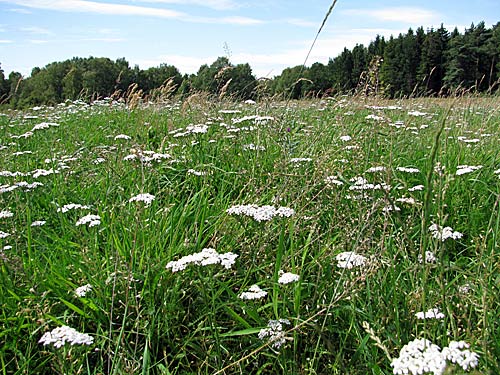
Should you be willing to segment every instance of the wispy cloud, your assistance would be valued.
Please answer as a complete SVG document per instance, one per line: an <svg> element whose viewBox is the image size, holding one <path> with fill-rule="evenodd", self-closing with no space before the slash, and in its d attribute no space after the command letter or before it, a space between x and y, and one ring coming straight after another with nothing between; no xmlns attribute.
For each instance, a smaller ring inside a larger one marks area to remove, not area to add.
<svg viewBox="0 0 500 375"><path fill-rule="evenodd" d="M12 40L0 39L0 44L9 44L14 42Z"/></svg>
<svg viewBox="0 0 500 375"><path fill-rule="evenodd" d="M27 33L37 35L54 35L54 33L47 29L36 26L28 26L26 27L21 27L20 30Z"/></svg>
<svg viewBox="0 0 500 375"><path fill-rule="evenodd" d="M364 16L376 19L381 21L400 22L411 24L429 24L434 22L438 22L440 18L440 14L431 10L417 7L388 7L390 8L374 9L349 9L342 11L343 14L351 16Z"/></svg>
<svg viewBox="0 0 500 375"><path fill-rule="evenodd" d="M124 42L127 40L123 38L104 37L98 37L96 38L86 38L81 40L84 41L93 41L98 42L115 43Z"/></svg>
<svg viewBox="0 0 500 375"><path fill-rule="evenodd" d="M22 8L12 8L7 10L10 12L11 12L23 14L32 14L32 12L26 9Z"/></svg>
<svg viewBox="0 0 500 375"><path fill-rule="evenodd" d="M291 25L303 27L318 28L319 26L320 25L316 22L309 21L301 19L295 18L293 19L286 19L284 22Z"/></svg>
<svg viewBox="0 0 500 375"><path fill-rule="evenodd" d="M48 40L32 39L34 40L30 40L28 41L32 44L45 44L50 42Z"/></svg>
<svg viewBox="0 0 500 375"><path fill-rule="evenodd" d="M105 3L83 0L0 0L0 2L9 3L33 9L38 9L78 13L89 13L106 15L129 16L140 16L173 19L186 22L201 23L216 23L242 25L253 25L262 23L262 21L254 18L236 16L220 17L200 17L192 16L186 13L163 8L141 6L112 3ZM221 7L223 2L213 0L213 6L218 2Z"/></svg>
<svg viewBox="0 0 500 375"><path fill-rule="evenodd" d="M144 3L157 4L169 4L190 5L194 5L206 7L218 10L226 10L235 9L241 6L236 2L231 0L136 0L136 2Z"/></svg>

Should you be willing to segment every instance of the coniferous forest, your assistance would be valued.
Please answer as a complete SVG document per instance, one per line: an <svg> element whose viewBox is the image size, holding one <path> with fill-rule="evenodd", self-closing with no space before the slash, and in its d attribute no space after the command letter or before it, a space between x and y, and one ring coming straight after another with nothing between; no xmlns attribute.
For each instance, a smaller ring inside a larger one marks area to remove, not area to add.
<svg viewBox="0 0 500 375"><path fill-rule="evenodd" d="M421 27L387 39L377 35L367 47L359 43L352 50L345 48L341 54L331 58L327 64L316 62L309 67L297 66L284 69L280 75L271 79L255 77L249 64L233 65L227 57L220 57L210 65L202 65L196 74L182 75L176 66L165 64L144 70L137 66L131 67L125 58L114 60L103 57L74 58L61 62L53 62L42 68L34 67L29 77L23 77L19 72L11 72L6 78L0 65L0 103L11 108L19 108L44 104L51 105L68 100L91 100L104 97L128 97L132 94L143 99L151 99L176 95L182 97L198 92L205 92L218 97L226 96L238 99L255 99L264 96L280 96L294 99L341 94L376 95L391 98L419 96L446 96L464 92L491 93L498 91L500 79L500 22L490 28L481 22L461 32L456 28L451 32L443 27L425 30Z"/></svg>

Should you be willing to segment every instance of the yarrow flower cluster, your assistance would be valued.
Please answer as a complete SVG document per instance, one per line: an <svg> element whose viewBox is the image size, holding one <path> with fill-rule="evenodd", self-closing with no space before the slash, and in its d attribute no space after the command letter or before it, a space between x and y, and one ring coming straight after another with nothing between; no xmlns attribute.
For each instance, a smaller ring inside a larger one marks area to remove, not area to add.
<svg viewBox="0 0 500 375"><path fill-rule="evenodd" d="M362 266L365 264L367 259L363 256L350 251L346 252L343 252L337 255L336 258L337 262L337 267L351 269L355 267Z"/></svg>
<svg viewBox="0 0 500 375"><path fill-rule="evenodd" d="M282 217L290 217L296 214L294 210L290 208L282 206L278 208L268 205L263 206L253 205L235 205L226 210L226 213L233 215L244 215L250 217L259 222L266 221L270 221L273 217L277 216Z"/></svg>
<svg viewBox="0 0 500 375"><path fill-rule="evenodd" d="M92 290L92 285L88 284L76 288L75 293L78 297L85 297L86 294Z"/></svg>
<svg viewBox="0 0 500 375"><path fill-rule="evenodd" d="M456 175L461 175L474 172L475 171L482 168L482 166L481 165L477 166L459 165L458 167L457 165Z"/></svg>
<svg viewBox="0 0 500 375"><path fill-rule="evenodd" d="M0 219L13 217L14 214L11 211L7 210L3 210L1 211L0 212Z"/></svg>
<svg viewBox="0 0 500 375"><path fill-rule="evenodd" d="M76 222L76 226L78 226L88 224L89 228L90 227L96 226L101 224L101 220L100 216L91 214L87 214L89 215L84 216L81 218Z"/></svg>
<svg viewBox="0 0 500 375"><path fill-rule="evenodd" d="M41 343L44 345L48 345L52 344L55 348L59 348L63 346L67 343L71 345L91 345L94 341L93 337L87 334L80 333L73 328L66 326L61 326L63 327L58 327L51 331L45 333L39 341Z"/></svg>
<svg viewBox="0 0 500 375"><path fill-rule="evenodd" d="M336 177L334 176L327 176L326 178L325 176L324 182L329 185L333 185L340 186L344 184L343 182Z"/></svg>
<svg viewBox="0 0 500 375"><path fill-rule="evenodd" d="M62 207L57 208L57 212L60 212L65 213L71 210L78 209L89 209L92 207L85 205L78 204L70 203L72 204L67 204Z"/></svg>
<svg viewBox="0 0 500 375"><path fill-rule="evenodd" d="M143 193L145 194L139 194L129 199L129 202L143 202L147 206L151 205L152 201L155 200L155 196L154 195L147 193Z"/></svg>
<svg viewBox="0 0 500 375"><path fill-rule="evenodd" d="M417 375L428 373L435 375L441 375L445 372L447 365L447 361L460 366L464 370L468 370L477 366L479 357L478 354L469 350L469 345L462 341L451 341L448 346L441 351L440 347L434 344L430 340L424 339L415 339L407 344L401 349L399 357L392 360L391 365L393 368L393 374L408 374Z"/></svg>
<svg viewBox="0 0 500 375"><path fill-rule="evenodd" d="M34 221L31 223L31 227L35 227L42 226L46 224L46 221L44 220L40 220L38 221Z"/></svg>
<svg viewBox="0 0 500 375"><path fill-rule="evenodd" d="M299 275L293 273L287 272L283 272L281 269L279 273L280 275L278 281L279 284L287 284L299 281L300 277Z"/></svg>
<svg viewBox="0 0 500 375"><path fill-rule="evenodd" d="M433 223L429 228L429 231L431 231L433 237L444 242L445 240L449 238L456 239L462 238L463 234L459 232L455 231L450 227L443 227L437 224Z"/></svg>
<svg viewBox="0 0 500 375"><path fill-rule="evenodd" d="M421 320L430 319L444 319L445 315L437 308L432 308L425 312L418 312L414 315L419 319Z"/></svg>
<svg viewBox="0 0 500 375"><path fill-rule="evenodd" d="M435 254L431 251L427 250L429 251L425 251L425 263L435 263L437 259L436 260ZM424 261L422 258L422 254L419 254L418 257L418 261L419 263L423 263Z"/></svg>
<svg viewBox="0 0 500 375"><path fill-rule="evenodd" d="M245 300L251 300L260 299L266 297L268 293L260 288L259 286L255 284L251 286L247 292L242 292L239 297L240 299Z"/></svg>
<svg viewBox="0 0 500 375"><path fill-rule="evenodd" d="M185 256L180 259L176 261L170 261L165 267L173 272L185 270L187 266L191 264L204 266L214 264L220 264L226 268L226 269L230 269L235 262L238 255L231 252L220 254L213 248L204 248L201 252Z"/></svg>
<svg viewBox="0 0 500 375"><path fill-rule="evenodd" d="M415 168L399 167L397 167L396 170L407 173L419 173L420 171L419 169Z"/></svg>
<svg viewBox="0 0 500 375"><path fill-rule="evenodd" d="M259 339L264 340L267 336L268 341L272 343L272 347L278 349L286 342L287 338L286 338L283 325L291 325L290 321L287 319L280 319L278 320L269 320L267 327L260 330L258 335Z"/></svg>

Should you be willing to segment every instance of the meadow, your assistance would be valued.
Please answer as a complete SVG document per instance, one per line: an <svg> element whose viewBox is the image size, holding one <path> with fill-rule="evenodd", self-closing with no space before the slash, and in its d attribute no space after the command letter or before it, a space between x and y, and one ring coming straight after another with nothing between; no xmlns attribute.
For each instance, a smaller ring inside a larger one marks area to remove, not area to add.
<svg viewBox="0 0 500 375"><path fill-rule="evenodd" d="M89 104L79 101L21 111L5 111L0 117L0 371L4 374L500 374L500 217L499 213L500 173L500 108L497 97L392 100L345 97L283 102L267 100L240 103L194 96L187 100L135 105L104 100Z"/></svg>

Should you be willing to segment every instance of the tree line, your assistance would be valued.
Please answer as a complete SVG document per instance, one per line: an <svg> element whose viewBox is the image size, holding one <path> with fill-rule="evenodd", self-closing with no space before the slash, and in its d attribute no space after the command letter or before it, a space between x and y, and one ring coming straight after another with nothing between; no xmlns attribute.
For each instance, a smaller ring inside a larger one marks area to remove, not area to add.
<svg viewBox="0 0 500 375"><path fill-rule="evenodd" d="M316 62L309 67L297 66L284 69L281 74L271 79L257 79L253 74L249 63L233 65L227 57L219 57L210 65L202 65L196 74L182 75L175 66L164 64L144 70L135 65L132 69L124 57L114 61L108 58L75 58L61 62L53 62L42 68L35 67L27 78L16 72L11 72L6 79L0 65L0 103L15 108L45 104L56 104L66 100L90 100L103 97L123 98L133 93L144 99L166 94L184 97L197 92L204 92L218 97L227 96L239 99L254 99L260 96L279 96L296 99L304 97L352 93L364 95L379 95L391 98L399 97L451 95L459 90L490 93L498 90L500 79L500 22L490 28L481 22L472 25L461 34L456 27L451 33L443 27L425 30L421 27L388 39L378 35L367 47L359 43L352 50L345 48L338 56L329 59L327 64Z"/></svg>

